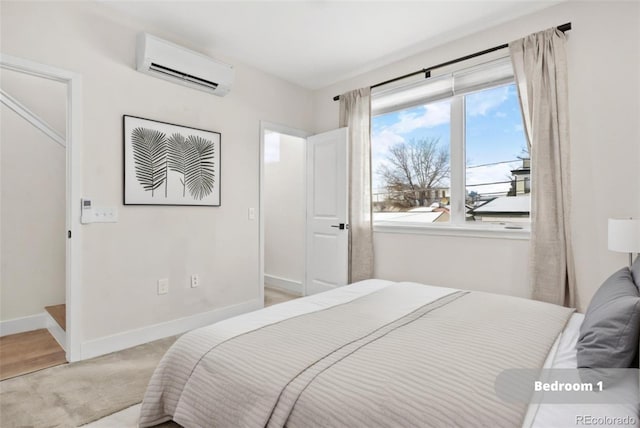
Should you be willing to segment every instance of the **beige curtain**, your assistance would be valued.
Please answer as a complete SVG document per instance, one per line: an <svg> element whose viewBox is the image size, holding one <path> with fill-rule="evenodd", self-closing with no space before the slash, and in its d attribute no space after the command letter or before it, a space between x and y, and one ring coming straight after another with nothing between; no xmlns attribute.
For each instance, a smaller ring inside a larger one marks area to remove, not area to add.
<svg viewBox="0 0 640 428"><path fill-rule="evenodd" d="M571 191L570 186L570 155L567 68L565 47L566 41L565 34L554 28L525 37L509 44L532 162L532 202L531 213L532 229L530 257L533 299L574 307L575 302L575 279L570 222Z"/></svg>
<svg viewBox="0 0 640 428"><path fill-rule="evenodd" d="M370 136L370 88L363 88L346 93L340 96L340 127L349 127L349 217L350 232L349 237L349 283L371 278L373 277L373 241L371 195L371 159Z"/></svg>

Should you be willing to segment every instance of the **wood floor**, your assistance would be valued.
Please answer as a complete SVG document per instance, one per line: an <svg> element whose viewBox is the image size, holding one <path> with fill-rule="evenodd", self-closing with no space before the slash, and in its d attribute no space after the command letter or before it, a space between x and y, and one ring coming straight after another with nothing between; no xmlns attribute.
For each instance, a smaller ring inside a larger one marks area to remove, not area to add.
<svg viewBox="0 0 640 428"><path fill-rule="evenodd" d="M66 332L66 304L60 304L58 305L50 306L46 306L45 309L52 317L61 327Z"/></svg>
<svg viewBox="0 0 640 428"><path fill-rule="evenodd" d="M32 331L0 337L0 381L13 377L51 367L66 363L65 352L51 335L47 329L41 329Z"/></svg>

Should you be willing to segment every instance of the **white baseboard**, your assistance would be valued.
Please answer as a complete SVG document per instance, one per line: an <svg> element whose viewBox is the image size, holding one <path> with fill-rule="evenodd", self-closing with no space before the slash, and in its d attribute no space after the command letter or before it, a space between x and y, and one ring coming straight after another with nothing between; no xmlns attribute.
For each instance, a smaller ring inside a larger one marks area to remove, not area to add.
<svg viewBox="0 0 640 428"><path fill-rule="evenodd" d="M3 336L31 331L41 329L47 329L62 348L66 350L66 333L50 315L47 311L39 314L0 322L0 336Z"/></svg>
<svg viewBox="0 0 640 428"><path fill-rule="evenodd" d="M4 321L0 321L0 337L3 336L47 328L47 317L45 312L39 314L18 318Z"/></svg>
<svg viewBox="0 0 640 428"><path fill-rule="evenodd" d="M66 333L58 323L53 318L47 311L45 314L46 323L46 327L50 333L59 344L65 351L67 350L66 343Z"/></svg>
<svg viewBox="0 0 640 428"><path fill-rule="evenodd" d="M135 346L178 334L211 324L215 322L258 309L263 308L263 300L255 299L249 301L178 319L149 326L83 342L81 346L81 354L80 359L84 360Z"/></svg>
<svg viewBox="0 0 640 428"><path fill-rule="evenodd" d="M302 296L304 295L303 285L301 281L298 281L267 274L265 272L264 278L265 286L282 290L295 295Z"/></svg>

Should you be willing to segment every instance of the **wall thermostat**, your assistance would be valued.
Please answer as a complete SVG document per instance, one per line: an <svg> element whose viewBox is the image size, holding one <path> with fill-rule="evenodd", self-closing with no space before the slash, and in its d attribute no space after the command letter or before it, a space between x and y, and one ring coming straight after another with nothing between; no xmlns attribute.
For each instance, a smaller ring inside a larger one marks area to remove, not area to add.
<svg viewBox="0 0 640 428"><path fill-rule="evenodd" d="M81 223L83 224L87 224L92 222L93 220L93 216L92 203L91 199L87 199L83 198L81 200Z"/></svg>

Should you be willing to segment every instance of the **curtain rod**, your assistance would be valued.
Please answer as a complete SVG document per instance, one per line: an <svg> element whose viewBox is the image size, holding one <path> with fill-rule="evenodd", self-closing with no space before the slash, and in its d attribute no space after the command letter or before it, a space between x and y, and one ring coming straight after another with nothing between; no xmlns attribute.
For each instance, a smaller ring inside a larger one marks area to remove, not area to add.
<svg viewBox="0 0 640 428"><path fill-rule="evenodd" d="M370 87L371 89L413 76L424 73L426 78L430 78L432 70L440 68L473 58L509 47L507 43L501 45L497 46L477 52L442 63L407 74L391 79L375 84ZM572 26L570 22L561 25L556 28L563 33L572 29ZM338 95L333 97L333 101L338 101L341 97Z"/></svg>

